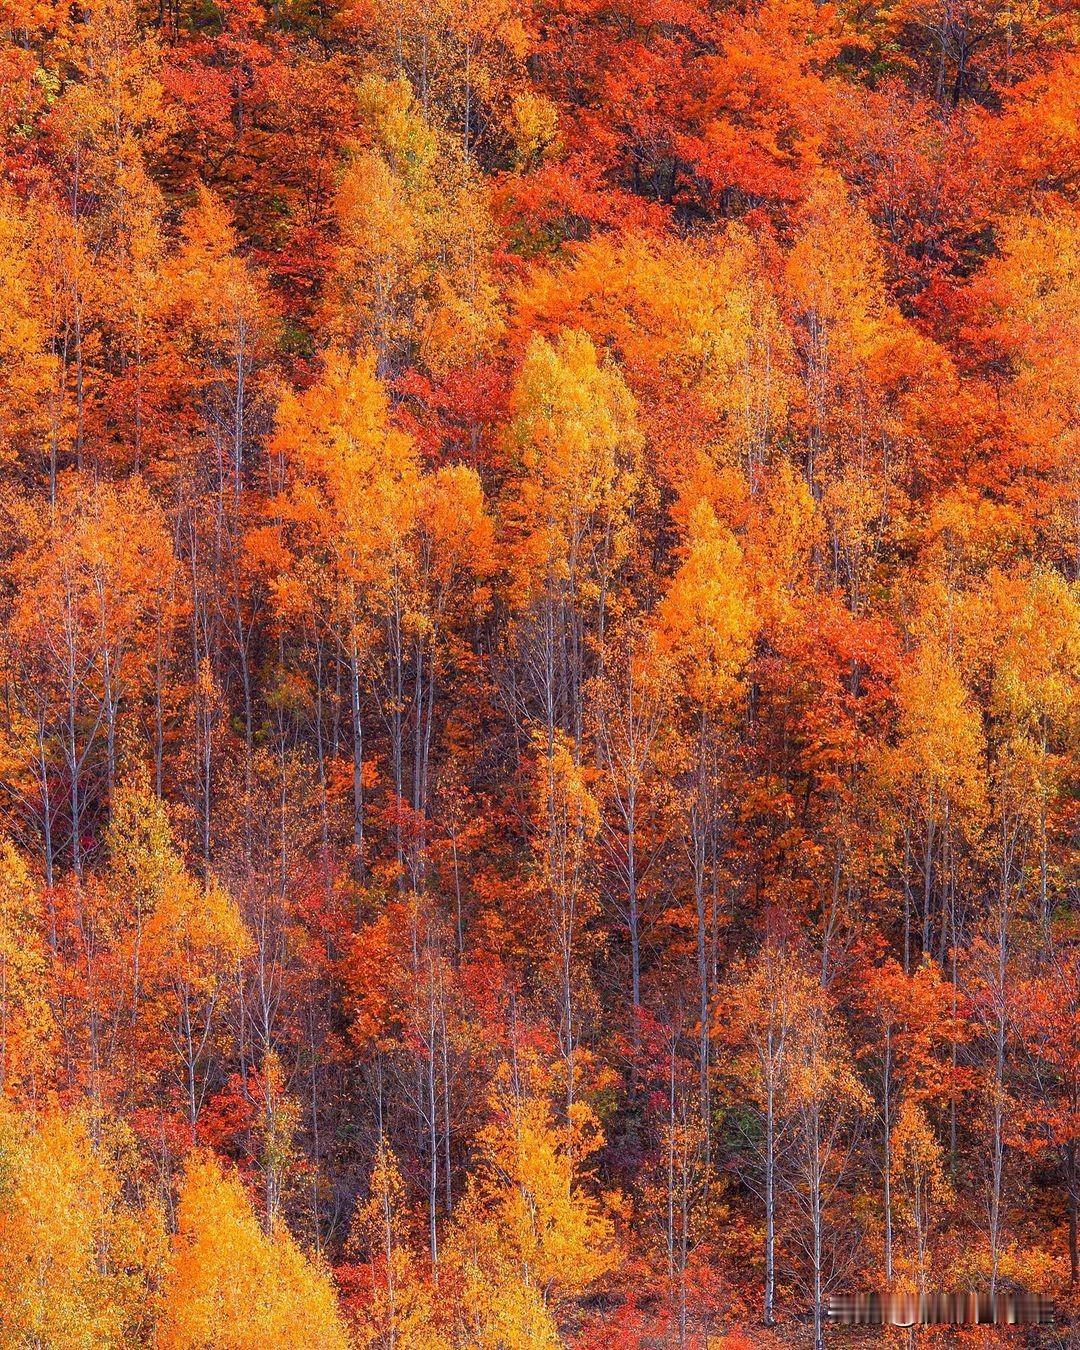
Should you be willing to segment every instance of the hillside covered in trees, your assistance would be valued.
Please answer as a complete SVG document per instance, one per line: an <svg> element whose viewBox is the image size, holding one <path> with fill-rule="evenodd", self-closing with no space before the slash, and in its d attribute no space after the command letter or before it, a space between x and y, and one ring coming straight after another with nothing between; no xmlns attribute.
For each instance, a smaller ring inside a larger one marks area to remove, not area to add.
<svg viewBox="0 0 1080 1350"><path fill-rule="evenodd" d="M0 1346L436 1350L722 1350L854 1343L826 1323L828 1295L849 1289L1039 1291L1057 1299L1059 1346L1080 1298L1080 795L1080 19L1066 0L159 0L0 0Z"/></svg>

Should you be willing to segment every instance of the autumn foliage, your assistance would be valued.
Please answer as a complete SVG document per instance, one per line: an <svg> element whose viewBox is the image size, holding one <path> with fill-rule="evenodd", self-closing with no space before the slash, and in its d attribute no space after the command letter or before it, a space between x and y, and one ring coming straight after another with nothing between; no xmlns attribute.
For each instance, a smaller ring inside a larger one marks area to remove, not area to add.
<svg viewBox="0 0 1080 1350"><path fill-rule="evenodd" d="M825 1345L829 1294L854 1289L1050 1292L1066 1329L1080 1299L1080 76L1075 7L1067 3L562 0L0 1L0 1346L440 1350Z"/></svg>

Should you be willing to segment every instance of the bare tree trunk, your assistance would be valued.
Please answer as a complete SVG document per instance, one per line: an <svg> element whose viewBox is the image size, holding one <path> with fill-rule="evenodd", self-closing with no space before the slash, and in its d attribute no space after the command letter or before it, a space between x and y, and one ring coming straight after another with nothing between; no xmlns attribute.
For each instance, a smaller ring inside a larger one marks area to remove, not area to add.
<svg viewBox="0 0 1080 1350"><path fill-rule="evenodd" d="M353 801L354 805L353 838L355 857L354 867L357 876L362 878L364 873L363 849L364 845L363 802L363 736L360 703L360 660L357 643L356 626L354 620L350 637L350 679L352 730L353 770Z"/></svg>

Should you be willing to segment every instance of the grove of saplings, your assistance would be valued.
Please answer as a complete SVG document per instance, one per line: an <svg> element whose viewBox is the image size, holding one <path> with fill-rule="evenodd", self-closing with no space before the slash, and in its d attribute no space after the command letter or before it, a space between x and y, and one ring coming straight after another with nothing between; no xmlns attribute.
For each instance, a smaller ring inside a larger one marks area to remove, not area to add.
<svg viewBox="0 0 1080 1350"><path fill-rule="evenodd" d="M1080 14L1066 0L140 0L0 0L0 1347L456 1350L757 1347L906 1342L907 1332L831 1328L831 1293L1040 1292L1057 1300L1055 1329L921 1332L922 1342L1067 1344L1080 1299L1080 360Z"/></svg>

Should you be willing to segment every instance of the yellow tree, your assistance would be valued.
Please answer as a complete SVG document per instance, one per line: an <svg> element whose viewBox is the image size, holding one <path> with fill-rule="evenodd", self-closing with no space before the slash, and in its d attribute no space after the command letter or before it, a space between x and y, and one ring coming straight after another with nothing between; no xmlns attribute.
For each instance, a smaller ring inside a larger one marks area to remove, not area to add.
<svg viewBox="0 0 1080 1350"><path fill-rule="evenodd" d="M1021 564L1005 572L993 570L962 601L960 617L968 666L983 689L988 709L985 829L977 856L986 869L986 911L964 951L962 967L968 981L975 1034L986 1050L980 1118L989 1145L978 1154L984 1170L991 1289L997 1288L1008 1215L1010 1156L1023 1106L1023 1093L1011 1049L1016 1032L1017 960L1023 950L1022 926L1029 915L1035 920L1041 958L1053 957L1053 915L1070 871L1070 843L1064 798L1080 688L1080 617L1076 589L1056 572Z"/></svg>
<svg viewBox="0 0 1080 1350"><path fill-rule="evenodd" d="M493 530L478 473L466 466L452 463L421 477L416 486L416 517L387 596L385 623L387 654L382 703L391 734L391 757L397 799L410 802L414 817L408 860L414 891L422 886L432 740L442 668L456 631L486 605L489 593L484 581L494 571ZM405 783L406 739L411 739L411 783ZM404 860L400 811L396 823L399 866Z"/></svg>
<svg viewBox="0 0 1080 1350"><path fill-rule="evenodd" d="M109 859L104 878L111 915L109 927L119 989L113 992L127 1007L126 1023L131 1027L133 1068L160 1067L161 1048L171 1044L176 1057L176 1073L190 1128L193 1133L206 1087L200 1073L210 1052L221 999L252 944L237 904L212 876L204 885L191 875L177 847L163 802L137 779L120 789L108 835Z"/></svg>
<svg viewBox="0 0 1080 1350"><path fill-rule="evenodd" d="M966 688L954 656L940 639L931 637L918 648L898 680L900 738L897 747L884 755L883 768L901 806L903 843L904 925L904 969L911 970L911 922L916 904L921 911L922 952L931 952L935 898L940 898L939 950L942 960L947 946L952 915L947 912L948 880L955 865L956 841L978 816L984 802L981 771L984 742L979 715ZM921 903L914 898L913 876L921 872Z"/></svg>
<svg viewBox="0 0 1080 1350"><path fill-rule="evenodd" d="M380 0L369 9L370 36L387 67L393 67L415 92L418 108L431 125L445 128L466 160L470 157L478 140L504 152L521 118L520 101L529 91L523 64L529 47L525 20L520 10L508 0L443 0L421 5L412 0Z"/></svg>
<svg viewBox="0 0 1080 1350"><path fill-rule="evenodd" d="M556 728L561 727L580 745L583 676L590 645L602 645L614 579L630 553L633 536L633 507L639 493L641 443L634 400L616 366L600 358L590 338L579 330L568 330L553 343L538 335L530 342L513 396L513 417L507 436L512 472L501 506L511 568L511 602L517 616L515 638L528 673L528 704L545 731L549 754L553 753Z"/></svg>
<svg viewBox="0 0 1080 1350"><path fill-rule="evenodd" d="M120 786L113 804L113 815L106 837L108 863L105 878L106 887L120 914L118 929L128 968L132 1025L138 1024L144 979L146 924L167 896L191 884L183 860L175 844L164 802L150 791L146 783L137 778Z"/></svg>
<svg viewBox="0 0 1080 1350"><path fill-rule="evenodd" d="M250 449L254 424L261 432L270 415L268 382L261 378L269 356L275 321L274 305L261 272L242 255L239 236L228 207L202 185L181 222L179 248L161 265L159 312L171 335L174 366L162 372L184 407L190 409L196 434L188 451L178 534L185 538L192 580L187 592L192 606L191 695L195 726L193 766L197 787L203 861L209 864L216 729L221 713L219 677L221 624L236 650L243 689L246 741L245 772L250 783L254 736L251 657L255 612L263 594L241 567Z"/></svg>
<svg viewBox="0 0 1080 1350"><path fill-rule="evenodd" d="M95 419L112 394L111 356L120 348L139 368L145 356L148 310L152 300L145 259L137 260L142 244L153 238L162 198L148 171L148 159L162 149L172 121L159 75L162 48L143 28L132 0L91 0L79 24L56 24L54 52L45 60L50 73L56 60L69 75L60 98L50 99L49 131L57 177L53 193L38 193L36 249L41 281L42 315L49 334L56 378L51 400L48 465L53 490L61 453L73 450L75 466L81 469L89 457L98 462L117 448L114 436L99 436ZM135 377L132 403L137 428L140 406L139 375ZM117 400L110 410L126 421L126 411ZM130 278L118 279L129 263L134 264Z"/></svg>
<svg viewBox="0 0 1080 1350"><path fill-rule="evenodd" d="M798 317L797 331L806 399L808 451L807 478L812 487L820 487L822 474L837 466L822 462L846 397L864 409L867 397L867 366L886 339L890 315L886 299L882 258L872 224L866 212L852 203L843 181L829 174L816 183L803 208L800 231L786 264L786 279Z"/></svg>
<svg viewBox="0 0 1080 1350"><path fill-rule="evenodd" d="M485 189L473 173L459 143L427 120L406 79L387 81L371 75L358 86L361 117L370 131L372 145L354 150L343 175L335 203L339 235L329 271L324 321L333 338L351 352L370 347L376 353L376 369L381 378L397 372L407 356L418 356L434 375L476 360L501 326L497 297L486 260L494 235Z"/></svg>
<svg viewBox="0 0 1080 1350"><path fill-rule="evenodd" d="M776 443L786 434L795 389L792 344L765 261L746 232L733 225L720 237L658 240L603 233L577 248L571 265L537 273L521 300L527 314L582 327L595 342L619 351L621 368L638 402L641 424L648 442L649 472L678 491L709 472L740 469L753 493Z"/></svg>
<svg viewBox="0 0 1080 1350"><path fill-rule="evenodd" d="M104 1143L94 1144L84 1120L51 1112L33 1122L4 1108L0 1116L0 1229L0 1341L6 1345L53 1346L73 1350L130 1345L151 1334L154 1298L151 1280L160 1265L163 1239L160 1217L151 1209L136 1214L123 1203L121 1177Z"/></svg>
<svg viewBox="0 0 1080 1350"><path fill-rule="evenodd" d="M412 807L421 823L427 809L430 752L441 657L454 629L485 606L489 597L487 582L495 568L493 526L478 473L467 466L454 463L426 475L420 480L416 526L412 545L416 598L414 607L412 719L414 731Z"/></svg>
<svg viewBox="0 0 1080 1350"><path fill-rule="evenodd" d="M363 745L362 697L379 630L388 613L400 623L401 573L407 569L406 541L416 520L418 471L412 439L391 425L386 397L370 354L351 359L339 352L330 352L322 378L301 395L286 393L281 403L271 450L284 461L290 486L275 500L270 508L280 523L279 571L273 586L281 614L311 619L330 634L350 675L352 730L353 838L357 869L363 868Z"/></svg>
<svg viewBox="0 0 1080 1350"><path fill-rule="evenodd" d="M690 512L683 558L656 612L661 646L669 653L692 700L704 710L717 711L733 693L737 679L749 656L757 629L757 619L741 547L729 529L719 520L713 507L702 497Z"/></svg>
<svg viewBox="0 0 1080 1350"><path fill-rule="evenodd" d="M682 560L658 606L655 617L659 643L679 677L689 712L689 768L681 796L681 816L692 867L696 923L700 1065L700 1111L703 1122L709 1119L710 1012L713 987L716 906L710 903L715 876L710 877L717 827L717 736L725 710L731 705L757 633L758 622L740 544L704 497L691 509Z"/></svg>
<svg viewBox="0 0 1080 1350"><path fill-rule="evenodd" d="M1032 527L1055 559L1075 574L1080 558L1080 417L1080 374L1069 354L1080 340L1080 219L1075 205L1063 205L1033 216L1020 216L1002 223L998 255L989 262L980 288L987 305L992 334L1011 366L1003 391L1006 420L1002 450L1012 470L1011 494L1028 506Z"/></svg>
<svg viewBox="0 0 1080 1350"><path fill-rule="evenodd" d="M110 1054L126 1048L130 1057L124 1069L126 1091L136 1094L141 1075L153 1093L163 1080L175 1082L192 1134L206 1090L205 1068L212 1051L222 1002L251 946L238 906L214 877L202 882L191 875L176 844L164 803L149 789L143 775L123 785L116 796L114 817L107 834L108 864L95 879L94 895L100 897L96 920L103 942L88 942L86 959L106 942L110 985L109 992L115 1025L105 1040Z"/></svg>
<svg viewBox="0 0 1080 1350"><path fill-rule="evenodd" d="M57 849L55 826L60 807L53 760L58 743L66 784L71 857L77 873L83 866L85 815L94 804L85 785L100 741L104 739L105 787L110 797L116 782L119 728L124 710L135 710L149 683L153 631L168 600L174 554L162 511L137 477L120 486L66 474L59 485L55 510L45 519L28 525L25 546L13 565L16 588L9 630L15 693L32 733L24 771L35 783L40 804L36 812L43 839L46 881L51 884Z"/></svg>
<svg viewBox="0 0 1080 1350"><path fill-rule="evenodd" d="M201 1068L212 1045L212 1036L223 992L252 944L235 901L214 878L205 887L183 872L161 895L145 927L147 978L159 992L161 1016L178 1058L180 1086L190 1128L193 1135L207 1085L200 1078Z"/></svg>
<svg viewBox="0 0 1080 1350"><path fill-rule="evenodd" d="M992 571L971 599L964 617L968 649L986 672L997 762L994 782L998 816L1007 821L1018 814L1023 829L1032 835L1038 918L1045 944L1067 866L1063 855L1065 778L1080 700L1080 588L1051 569L1021 565L1008 572Z"/></svg>
<svg viewBox="0 0 1080 1350"><path fill-rule="evenodd" d="M897 1198L899 1217L909 1227L912 1239L912 1262L917 1290L921 1296L926 1292L931 1255L929 1246L936 1210L950 1201L952 1192L945 1174L943 1151L921 1105L910 1096L902 1101L890 1143L890 1160L892 1189Z"/></svg>
<svg viewBox="0 0 1080 1350"><path fill-rule="evenodd" d="M9 202L0 203L0 370L3 374L3 387L0 396L0 462L27 461L33 463L45 452L49 439L51 393L56 383L56 356L50 351L47 329L43 320L39 278L32 247L32 228L22 212Z"/></svg>
<svg viewBox="0 0 1080 1350"><path fill-rule="evenodd" d="M160 73L162 50L154 35L144 28L132 0L95 0L87 9L85 27L71 29L64 55L77 72L53 111L52 123L68 180L61 198L67 210L50 224L52 263L59 274L51 312L55 351L61 366L61 401L69 375L74 385L76 452L100 463L105 457L143 464L148 417L148 369L160 355L160 319L168 291L158 283L165 251L162 236L163 197L149 167L173 127L173 111L166 103Z"/></svg>
<svg viewBox="0 0 1080 1350"><path fill-rule="evenodd" d="M201 396L206 429L216 454L219 483L231 482L234 493L238 493L244 482L249 420L257 394L253 378L266 359L273 318L272 307L262 278L240 257L237 231L225 204L202 186L195 204L183 217L181 246L169 262L162 278L167 314L175 327L176 338L186 354L195 394Z"/></svg>
<svg viewBox="0 0 1080 1350"><path fill-rule="evenodd" d="M565 1063L567 1108L572 1111L575 1097L577 1057L580 1035L577 1010L582 976L576 959L585 923L595 910L596 896L587 874L588 848L599 832L600 816L597 804L587 784L585 773L562 736L558 735L550 752L540 731L535 732L537 756L537 819L536 848L543 909L552 940L555 967L560 1044Z"/></svg>
<svg viewBox="0 0 1080 1350"><path fill-rule="evenodd" d="M283 1225L268 1234L264 1233L238 1177L224 1171L209 1155L192 1154L181 1185L177 1209L177 1229L166 1264L162 1317L158 1327L158 1343L165 1350L256 1350L261 1347L291 1345L303 1350L344 1350L349 1343L329 1275L304 1254Z"/></svg>
<svg viewBox="0 0 1080 1350"><path fill-rule="evenodd" d="M820 500L829 529L835 580L845 587L853 610L863 605L875 558L905 503L896 485L910 439L908 410L917 392L947 371L943 357L906 322L887 295L882 254L872 221L838 175L828 173L815 182L800 212L799 231L786 263L784 279L794 320L793 333L802 381L802 425L805 447L805 477L816 500Z"/></svg>
<svg viewBox="0 0 1080 1350"><path fill-rule="evenodd" d="M556 1126L547 1099L525 1085L520 1067L502 1066L490 1099L494 1117L477 1136L482 1157L448 1242L447 1261L464 1272L466 1295L463 1312L469 1344L525 1346L559 1345L553 1314L583 1294L616 1265L619 1257L611 1222L580 1182L580 1163L599 1148L604 1140L593 1111L583 1102L574 1103L568 1124Z"/></svg>
<svg viewBox="0 0 1080 1350"><path fill-rule="evenodd" d="M42 925L42 910L38 889L13 843L0 838L0 1095L14 1096L18 1091L34 1091L47 1058L53 1020L46 996L46 964Z"/></svg>
<svg viewBox="0 0 1080 1350"><path fill-rule="evenodd" d="M531 340L513 396L513 419L506 435L513 469L500 506L510 554L510 600L516 615L512 638L526 671L518 713L531 724L537 763L536 853L541 867L541 897L556 959L561 1045L567 1067L567 1104L573 1104L578 1037L576 948L594 896L586 877L587 848L599 830L599 815L580 763L583 728L583 694L588 659L601 659L613 583L630 550L633 534L632 510L639 488L640 439L634 401L616 367L601 360L587 334L566 330L552 343L539 336Z"/></svg>

